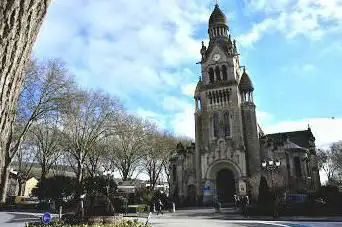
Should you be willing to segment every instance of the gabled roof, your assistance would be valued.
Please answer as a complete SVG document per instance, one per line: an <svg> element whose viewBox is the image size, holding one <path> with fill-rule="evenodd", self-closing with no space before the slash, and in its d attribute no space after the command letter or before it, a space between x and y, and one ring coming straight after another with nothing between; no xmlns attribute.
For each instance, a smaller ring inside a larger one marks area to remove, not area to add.
<svg viewBox="0 0 342 227"><path fill-rule="evenodd" d="M215 46L217 45L223 53L227 54L230 53L234 54L233 51L233 42L227 37L221 37L210 41L209 44L208 48L206 52L206 53L207 58L211 53Z"/></svg>
<svg viewBox="0 0 342 227"><path fill-rule="evenodd" d="M287 138L292 142L299 146L303 148L311 148L310 143L315 141L315 138L312 133L310 129L309 127L309 129L301 131L284 132L280 133L269 134L265 135L269 138L270 138L275 141L286 141Z"/></svg>

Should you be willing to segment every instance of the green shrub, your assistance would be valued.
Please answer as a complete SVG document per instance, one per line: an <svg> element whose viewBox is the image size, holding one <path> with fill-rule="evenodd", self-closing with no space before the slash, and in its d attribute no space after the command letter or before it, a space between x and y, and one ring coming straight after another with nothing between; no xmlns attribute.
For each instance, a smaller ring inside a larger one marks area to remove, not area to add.
<svg viewBox="0 0 342 227"><path fill-rule="evenodd" d="M148 212L148 205L144 204L140 204L138 205L129 205L128 208L128 213L136 213L140 212L140 213L144 212Z"/></svg>

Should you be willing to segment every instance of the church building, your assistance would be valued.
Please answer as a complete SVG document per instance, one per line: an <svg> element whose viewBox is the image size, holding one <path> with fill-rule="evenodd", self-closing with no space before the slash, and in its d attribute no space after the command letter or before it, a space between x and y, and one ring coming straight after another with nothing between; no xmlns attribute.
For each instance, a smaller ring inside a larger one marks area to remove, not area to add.
<svg viewBox="0 0 342 227"><path fill-rule="evenodd" d="M320 183L315 148L315 139L310 129L300 131L265 135L257 123L256 114L256 106L253 99L254 87L245 67L241 65L236 42L231 36L225 15L216 3L209 20L208 34L210 39L207 47L202 41L201 56L201 75L194 93L195 105L195 142L189 145L178 144L176 152L171 156L170 187L170 194L177 203L185 203L190 205L211 204L216 201L224 203L231 203L234 195L248 195L255 201L258 197L260 178L264 176L270 187L283 187L290 191L313 191L319 189ZM270 181L270 171L262 166L263 161L268 164L272 161L280 164L275 170Z"/></svg>

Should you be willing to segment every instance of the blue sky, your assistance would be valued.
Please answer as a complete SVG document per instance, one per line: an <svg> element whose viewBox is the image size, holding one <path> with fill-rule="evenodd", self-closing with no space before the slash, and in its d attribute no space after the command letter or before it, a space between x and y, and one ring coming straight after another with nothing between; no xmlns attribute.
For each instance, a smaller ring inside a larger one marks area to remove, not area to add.
<svg viewBox="0 0 342 227"><path fill-rule="evenodd" d="M70 70L76 77L79 84L84 87L103 89L121 98L129 110L159 123L162 127L172 129L179 135L194 137L194 114L193 91L200 73L199 65L194 64L200 60L201 40L208 42L207 31L207 23L215 1L197 0L114 0L53 0L34 48L34 55L40 59L59 58L65 61ZM316 137L317 145L323 146L342 139L341 89L342 81L339 62L342 57L342 41L340 37L342 30L342 0L219 0L219 5L226 14L233 37L237 38L238 47L241 55L241 63L246 66L254 85L258 121L266 133L306 129L309 123Z"/></svg>

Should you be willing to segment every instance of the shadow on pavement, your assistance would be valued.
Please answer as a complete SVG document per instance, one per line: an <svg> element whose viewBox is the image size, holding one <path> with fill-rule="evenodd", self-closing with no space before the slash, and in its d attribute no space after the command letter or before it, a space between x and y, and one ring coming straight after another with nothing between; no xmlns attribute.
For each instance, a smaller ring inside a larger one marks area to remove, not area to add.
<svg viewBox="0 0 342 227"><path fill-rule="evenodd" d="M281 216L277 218L273 218L272 216L244 216L238 213L235 209L229 208L224 208L219 213L214 210L216 209L196 210L190 210L184 211L180 210L173 214L166 215L171 218L198 218L214 220L241 220L270 221L278 221L311 222L342 222L342 217L317 217L295 216Z"/></svg>
<svg viewBox="0 0 342 227"><path fill-rule="evenodd" d="M177 212L177 210L175 214L172 214L172 216L177 217L206 217L210 218L221 219L227 217L234 217L243 218L235 209L229 208L223 208L219 213L215 211L214 207L213 209L199 210L191 210L183 211L181 210Z"/></svg>
<svg viewBox="0 0 342 227"><path fill-rule="evenodd" d="M39 217L33 215L18 213L9 213L7 214L11 216L10 220L6 221L6 223L20 223L36 221L40 221Z"/></svg>

